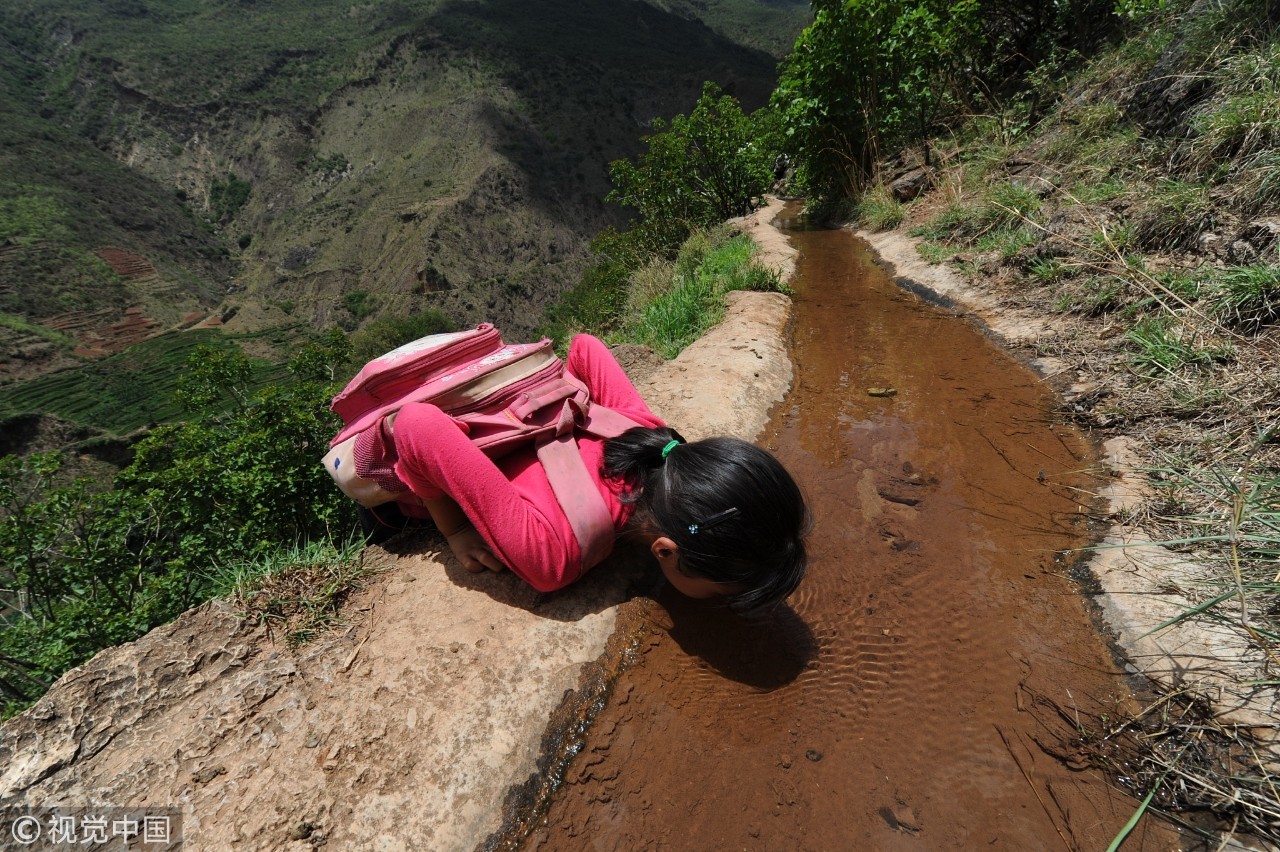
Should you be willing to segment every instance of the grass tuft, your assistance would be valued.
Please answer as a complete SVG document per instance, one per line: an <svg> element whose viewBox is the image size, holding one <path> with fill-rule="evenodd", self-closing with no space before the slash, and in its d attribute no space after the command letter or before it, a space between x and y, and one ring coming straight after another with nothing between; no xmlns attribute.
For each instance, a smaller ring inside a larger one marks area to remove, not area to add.
<svg viewBox="0 0 1280 852"><path fill-rule="evenodd" d="M218 595L226 598L241 611L246 619L266 627L270 635L281 635L289 645L295 646L309 641L334 622L343 601L362 586L370 574L363 561L363 541L354 538L338 545L329 541L313 541L275 552L250 562L217 566L213 580Z"/></svg>
<svg viewBox="0 0 1280 852"><path fill-rule="evenodd" d="M1170 376L1189 366L1206 366L1229 357L1229 351L1226 347L1197 344L1186 328L1176 318L1168 314L1159 314L1141 319L1127 332L1127 337L1136 349L1130 363L1137 371L1151 377Z"/></svg>
<svg viewBox="0 0 1280 852"><path fill-rule="evenodd" d="M895 199L889 187L883 184L876 184L865 192L855 207L855 215L857 223L872 231L883 231L895 228L902 223L906 215L905 207Z"/></svg>
<svg viewBox="0 0 1280 852"><path fill-rule="evenodd" d="M1280 318L1280 266L1270 265L1232 267L1217 276L1216 285L1210 297L1213 313L1219 321L1247 332L1256 332L1263 326Z"/></svg>
<svg viewBox="0 0 1280 852"><path fill-rule="evenodd" d="M1150 251L1195 249L1201 235L1215 226L1216 220L1214 205L1207 185L1181 180L1172 179L1163 181L1153 189L1149 202L1138 220L1135 236L1138 245Z"/></svg>
<svg viewBox="0 0 1280 852"><path fill-rule="evenodd" d="M645 271L633 282L632 319L622 330L622 337L648 345L665 358L673 358L684 348L703 334L723 316L725 293L736 290L779 291L784 290L776 273L752 262L758 247L744 235L728 237L727 232L694 234L681 250L673 268L658 264ZM661 277L668 268L672 275L664 287Z"/></svg>

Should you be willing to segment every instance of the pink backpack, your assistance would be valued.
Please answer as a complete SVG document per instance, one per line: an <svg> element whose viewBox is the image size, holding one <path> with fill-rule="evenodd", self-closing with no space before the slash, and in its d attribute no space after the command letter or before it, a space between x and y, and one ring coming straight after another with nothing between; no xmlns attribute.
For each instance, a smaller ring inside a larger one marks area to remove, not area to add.
<svg viewBox="0 0 1280 852"><path fill-rule="evenodd" d="M473 442L493 459L522 446L534 443L553 490L570 523L582 551L584 572L604 559L612 549L614 533L611 515L579 454L574 439L575 428L606 439L638 424L623 415L591 402L587 387L567 372L563 361L553 353L551 341L505 346L497 329L487 322L472 330L426 336L368 362L330 404L346 425L332 441L323 463L345 494L368 508L397 499L409 510L420 503L414 495L390 492L356 474L353 449L358 435L410 402L430 402L460 422Z"/></svg>

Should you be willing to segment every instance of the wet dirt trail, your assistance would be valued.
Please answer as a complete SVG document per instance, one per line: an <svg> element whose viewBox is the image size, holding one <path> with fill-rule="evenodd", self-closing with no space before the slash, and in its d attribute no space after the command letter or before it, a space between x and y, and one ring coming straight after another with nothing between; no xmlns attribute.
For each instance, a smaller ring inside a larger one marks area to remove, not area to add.
<svg viewBox="0 0 1280 852"><path fill-rule="evenodd" d="M784 608L752 621L666 591L646 614L636 663L622 674L546 813L522 848L619 850L1104 849L1137 805L1112 789L1071 737L1074 715L1111 710L1128 695L1107 646L1092 625L1059 553L1084 542L1092 453L1081 437L1049 416L1053 401L1045 385L967 323L903 290L878 268L863 244L847 232L807 230L797 220L784 222L799 253L793 353L799 377L765 439L803 485L814 515L809 576ZM1145 818L1123 849L1177 849L1177 834Z"/></svg>

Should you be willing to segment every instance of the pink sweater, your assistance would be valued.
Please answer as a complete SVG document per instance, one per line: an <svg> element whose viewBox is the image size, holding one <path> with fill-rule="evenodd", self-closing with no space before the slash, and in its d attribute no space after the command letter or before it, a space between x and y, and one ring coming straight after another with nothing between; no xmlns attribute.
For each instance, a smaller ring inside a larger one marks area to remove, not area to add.
<svg viewBox="0 0 1280 852"><path fill-rule="evenodd" d="M414 493L426 500L447 496L455 500L498 558L529 584L543 592L561 588L580 578L581 552L570 525L553 492L533 447L523 448L494 462L477 449L451 419L433 404L410 404L401 409L394 423L395 452L399 455L393 471ZM666 425L651 412L606 346L593 336L579 335L573 339L566 364L569 372L587 385L593 401L615 410L644 426ZM602 478L604 439L578 433L577 442L587 468L611 512L616 530L621 528L630 516L631 506L619 501L619 484ZM381 434L380 428L367 431Z"/></svg>

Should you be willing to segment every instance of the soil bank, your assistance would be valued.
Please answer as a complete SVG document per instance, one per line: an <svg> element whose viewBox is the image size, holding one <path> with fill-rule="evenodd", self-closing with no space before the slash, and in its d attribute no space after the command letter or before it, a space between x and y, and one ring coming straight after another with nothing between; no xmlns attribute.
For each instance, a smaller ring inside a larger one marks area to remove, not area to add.
<svg viewBox="0 0 1280 852"><path fill-rule="evenodd" d="M649 611L637 663L621 675L609 704L599 714L549 811L525 845L537 849L1074 849L1103 849L1137 807L1096 772L1076 719L1129 707L1130 694L1109 648L1093 627L1061 553L1086 541L1086 496L1094 492L1092 449L1074 431L1050 417L1054 402L1047 387L974 328L898 287L847 231L795 232L791 236L800 251L793 350L798 379L767 432L767 442L803 483L814 513L810 576L785 607L753 620L667 593ZM1144 820L1125 848L1171 849L1180 841L1168 828Z"/></svg>

